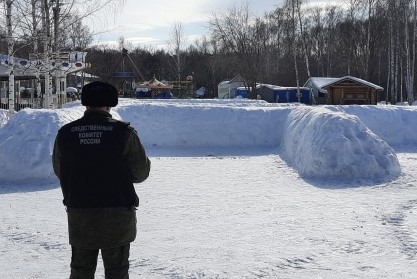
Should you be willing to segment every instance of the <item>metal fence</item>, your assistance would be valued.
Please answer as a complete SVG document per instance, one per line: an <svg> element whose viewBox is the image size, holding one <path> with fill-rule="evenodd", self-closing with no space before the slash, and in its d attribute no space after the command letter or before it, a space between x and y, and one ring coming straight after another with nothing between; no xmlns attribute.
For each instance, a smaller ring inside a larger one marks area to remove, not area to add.
<svg viewBox="0 0 417 279"><path fill-rule="evenodd" d="M73 101L74 99L69 98L64 94L54 94L50 97L53 99L49 102L44 98L40 97L40 98L35 97L25 98L21 98L19 97L15 98L14 110L17 111L26 108L38 109L43 108L48 108L52 109L57 108L62 108L65 103ZM0 109L4 109L9 110L9 98L0 98Z"/></svg>

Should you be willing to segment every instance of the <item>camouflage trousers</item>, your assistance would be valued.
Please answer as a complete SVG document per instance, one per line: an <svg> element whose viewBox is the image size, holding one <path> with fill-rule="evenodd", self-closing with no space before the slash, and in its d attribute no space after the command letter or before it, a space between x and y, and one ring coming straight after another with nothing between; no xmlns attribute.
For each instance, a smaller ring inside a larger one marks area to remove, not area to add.
<svg viewBox="0 0 417 279"><path fill-rule="evenodd" d="M72 246L71 271L70 279L94 279L94 275L96 270L99 251L100 250L103 261L105 272L105 279L128 279L129 277L128 273L129 267L129 258L130 244L114 248L98 249L88 249Z"/></svg>

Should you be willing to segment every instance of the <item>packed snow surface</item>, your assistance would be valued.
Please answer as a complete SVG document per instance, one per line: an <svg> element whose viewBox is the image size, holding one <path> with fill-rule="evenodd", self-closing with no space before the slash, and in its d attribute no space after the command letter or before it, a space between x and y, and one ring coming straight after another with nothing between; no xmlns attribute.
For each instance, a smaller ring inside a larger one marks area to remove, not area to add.
<svg viewBox="0 0 417 279"><path fill-rule="evenodd" d="M415 278L417 269L417 108L412 106L311 106L269 104L262 101L234 100L135 100L121 99L111 115L130 123L138 132L152 162L151 176L144 183L135 185L141 201L138 211L138 236L131 249L131 278L372 278ZM70 248L68 244L66 219L59 182L52 172L51 155L56 133L61 126L82 116L85 109L78 101L58 110L23 110L11 115L5 109L0 112L0 278L69 278ZM97 278L104 278L102 264L98 263Z"/></svg>

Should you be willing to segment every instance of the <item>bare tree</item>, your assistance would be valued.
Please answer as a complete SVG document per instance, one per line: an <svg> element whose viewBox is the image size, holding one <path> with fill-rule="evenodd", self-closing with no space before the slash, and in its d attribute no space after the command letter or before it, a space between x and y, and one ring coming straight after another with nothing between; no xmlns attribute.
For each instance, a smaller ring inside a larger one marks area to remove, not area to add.
<svg viewBox="0 0 417 279"><path fill-rule="evenodd" d="M295 78L297 89L297 93L298 101L300 101L300 89L299 91L300 83L300 78L298 64L297 59L299 51L299 46L298 42L301 41L300 28L299 24L301 15L299 15L300 10L299 9L299 4L300 6L299 0L286 0L284 4L284 9L286 17L290 25L289 32L289 39L291 43L291 48L295 73ZM307 61L306 66L309 65ZM301 47L301 52L303 49Z"/></svg>
<svg viewBox="0 0 417 279"><path fill-rule="evenodd" d="M411 104L414 100L414 84L415 74L416 38L417 2L416 0L412 1L405 1L402 5L407 5L408 9L404 9L405 26L404 31L404 45L405 67L405 86L407 94L407 99ZM409 21L412 20L413 22L411 25L411 31Z"/></svg>
<svg viewBox="0 0 417 279"><path fill-rule="evenodd" d="M266 73L272 76L271 80L279 82L283 70L281 68L281 60L284 54L283 45L285 30L284 32L285 26L284 22L285 18L284 8L278 7L271 13L266 15L266 20L268 21L269 31L269 37L271 41L270 43L268 65L267 63L268 68Z"/></svg>
<svg viewBox="0 0 417 279"><path fill-rule="evenodd" d="M184 31L182 23L178 22L174 22L173 28L168 45L169 52L171 56L170 64L173 73L176 77L179 82L181 81L182 74L184 67L185 63L184 59L185 55L183 55L185 44L187 39L185 35L184 36Z"/></svg>
<svg viewBox="0 0 417 279"><path fill-rule="evenodd" d="M73 16L68 16L63 22L63 26L66 26L65 30L66 36L62 36L61 39L60 46L65 49L72 50L78 50L78 51L87 49L87 47L91 44L93 37L89 27L84 24L81 19L77 14Z"/></svg>
<svg viewBox="0 0 417 279"><path fill-rule="evenodd" d="M325 29L323 15L323 7L314 7L312 11L312 20L314 23L310 31L310 35L312 39L312 46L311 50L312 54L316 61L317 67L316 72L318 75L325 76Z"/></svg>
<svg viewBox="0 0 417 279"><path fill-rule="evenodd" d="M225 12L215 13L209 23L209 27L213 38L219 42L222 53L227 55L229 65L233 67L235 74L240 74L245 81L247 87L250 91L250 98L256 98L256 85L262 75L265 64L265 55L269 46L269 28L266 21L259 17L255 17L249 9L248 3L239 6L235 5Z"/></svg>
<svg viewBox="0 0 417 279"><path fill-rule="evenodd" d="M409 101L411 104L413 100L417 99L417 92L414 92L415 88L414 83L415 85L415 80L416 76L415 75L417 48L417 0L413 0L413 30L412 35L413 33L412 52L413 54L410 65L409 77L410 81L409 88Z"/></svg>
<svg viewBox="0 0 417 279"><path fill-rule="evenodd" d="M395 103L397 100L397 93L396 89L397 85L396 80L397 82L397 65L396 61L397 56L396 55L397 44L396 35L397 31L396 16L396 2L392 0L388 0L388 15L389 29L388 48L389 59L388 60L387 88L387 92L386 101L391 101Z"/></svg>
<svg viewBox="0 0 417 279"><path fill-rule="evenodd" d="M310 77L311 75L310 71L309 58L309 53L307 49L306 34L304 30L304 24L302 8L302 4L303 4L305 0L297 0L299 1L295 1L295 7L299 25L299 29L301 42L307 73L307 76Z"/></svg>
<svg viewBox="0 0 417 279"><path fill-rule="evenodd" d="M372 74L372 65L374 54L374 49L371 45L371 40L373 36L373 24L374 12L374 8L376 1L376 0L367 0L368 14L367 20L368 19L367 31L367 35L366 54L367 59L366 68L367 66L366 73L366 79L369 79Z"/></svg>
<svg viewBox="0 0 417 279"><path fill-rule="evenodd" d="M340 12L336 6L327 6L325 10L325 20L327 27L327 31L325 40L326 42L327 63L326 70L326 75L329 77L333 75L333 59L334 45L334 41L336 26L339 20Z"/></svg>
<svg viewBox="0 0 417 279"><path fill-rule="evenodd" d="M14 45L12 25L12 5L13 1L11 0L6 0L5 5L6 3L6 17L7 31L8 53L8 57L9 79L8 81L9 85L9 89L8 95L9 109L10 113L14 113L15 95L14 82L15 84L14 73L14 58L13 51Z"/></svg>
<svg viewBox="0 0 417 279"><path fill-rule="evenodd" d="M345 19L347 24L345 31L346 31L346 43L348 47L347 58L347 75L351 75L354 70L352 68L358 66L358 55L357 34L359 34L357 29L358 23L357 25L358 15L361 0L345 0L348 6L348 10L347 10Z"/></svg>

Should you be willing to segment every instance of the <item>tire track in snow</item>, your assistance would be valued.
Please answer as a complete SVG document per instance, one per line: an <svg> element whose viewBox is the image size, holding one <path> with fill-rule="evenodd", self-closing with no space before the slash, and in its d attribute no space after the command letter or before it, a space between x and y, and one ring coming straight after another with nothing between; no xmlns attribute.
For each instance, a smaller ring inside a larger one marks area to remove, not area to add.
<svg viewBox="0 0 417 279"><path fill-rule="evenodd" d="M383 223L392 226L394 233L394 235L397 239L399 243L402 254L403 252L407 257L409 259L415 259L417 255L417 239L413 235L413 229L409 227L406 223L407 217L414 211L412 210L417 210L417 199L413 199L402 205L397 209L397 211L387 216L383 217Z"/></svg>
<svg viewBox="0 0 417 279"><path fill-rule="evenodd" d="M276 262L265 263L266 266L255 269L250 269L248 272L254 276L249 278L280 278L285 272L290 272L298 270L330 270L327 268L319 266L321 265L317 261L316 256L310 255L303 257L299 257L283 258Z"/></svg>
<svg viewBox="0 0 417 279"><path fill-rule="evenodd" d="M20 228L18 225L7 225L9 226L4 226L0 232L0 235L6 239L6 245L4 245L2 251L12 250L15 251L21 249L18 247L27 247L27 245L31 245L36 246L42 248L46 250L61 250L66 249L67 244L50 240L54 239L50 232L46 235L45 235L38 231L34 232L34 231L30 232Z"/></svg>

